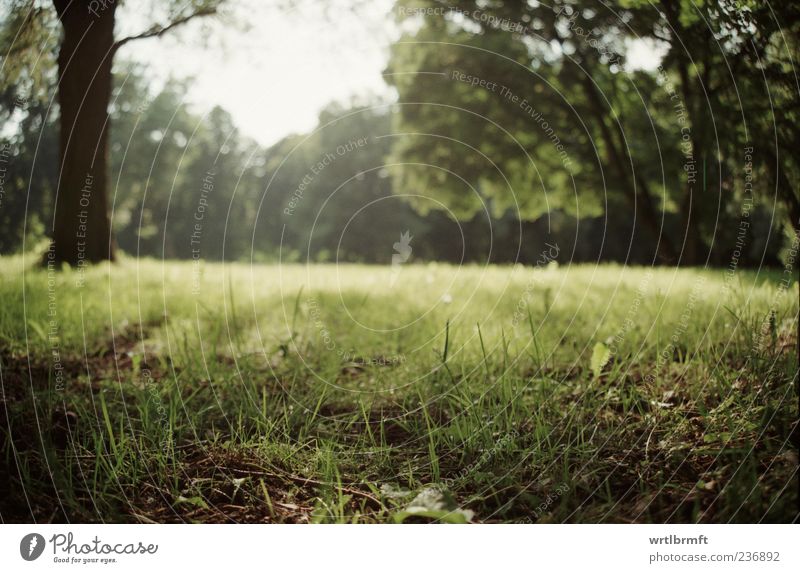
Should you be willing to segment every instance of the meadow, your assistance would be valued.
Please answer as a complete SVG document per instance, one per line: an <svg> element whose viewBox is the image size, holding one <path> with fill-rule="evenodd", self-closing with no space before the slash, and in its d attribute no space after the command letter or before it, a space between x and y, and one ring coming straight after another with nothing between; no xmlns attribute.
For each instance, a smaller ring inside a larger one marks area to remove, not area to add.
<svg viewBox="0 0 800 573"><path fill-rule="evenodd" d="M399 268L343 264L260 264L124 259L117 263L72 270L38 267L32 256L0 258L0 378L3 408L0 513L5 521L206 522L790 522L798 518L798 286L796 273L557 264L548 256L534 266L462 266L412 263Z"/></svg>

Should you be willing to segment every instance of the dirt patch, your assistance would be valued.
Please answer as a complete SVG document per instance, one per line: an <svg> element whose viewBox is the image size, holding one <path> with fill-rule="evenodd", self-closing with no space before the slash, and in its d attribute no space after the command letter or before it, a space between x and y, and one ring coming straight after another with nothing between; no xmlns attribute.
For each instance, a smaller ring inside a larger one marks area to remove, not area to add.
<svg viewBox="0 0 800 573"><path fill-rule="evenodd" d="M312 520L318 489L331 486L321 481L297 475L260 461L252 452L245 449L230 450L192 446L182 457L177 474L164 481L170 482L176 477L181 491L177 494L161 490L152 484L145 484L130 508L129 515L136 521L166 523L179 522L242 523L307 523ZM352 510L381 510L381 502L370 493L359 489L342 486L342 491L351 497Z"/></svg>

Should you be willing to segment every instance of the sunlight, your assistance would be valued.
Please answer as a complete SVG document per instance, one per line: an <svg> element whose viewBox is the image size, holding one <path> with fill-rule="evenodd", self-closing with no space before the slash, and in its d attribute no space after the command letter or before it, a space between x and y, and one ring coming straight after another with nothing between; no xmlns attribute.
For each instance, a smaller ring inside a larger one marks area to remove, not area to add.
<svg viewBox="0 0 800 573"><path fill-rule="evenodd" d="M120 60L128 59L143 63L157 79L189 77L193 79L188 103L203 114L218 105L230 112L241 132L267 147L289 134L310 131L316 124L319 111L332 101L369 101L373 98L388 98L393 94L382 78L389 44L396 34L393 28L384 25L393 2L386 0L378 0L353 9L338 1L325 14L316 6L305 6L289 11L282 11L256 0L238 3L224 22L193 22L175 34L160 39L133 43L121 48ZM137 24L128 24L127 28L136 29ZM235 26L226 24L229 18Z"/></svg>

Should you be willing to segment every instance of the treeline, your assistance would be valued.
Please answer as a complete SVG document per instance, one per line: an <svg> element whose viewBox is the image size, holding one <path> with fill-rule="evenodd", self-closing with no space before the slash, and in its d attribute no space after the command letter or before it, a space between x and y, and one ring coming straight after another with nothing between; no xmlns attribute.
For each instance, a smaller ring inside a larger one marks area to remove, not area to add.
<svg viewBox="0 0 800 573"><path fill-rule="evenodd" d="M798 100L791 62L797 49L798 9L787 3L771 11L735 2L694 3L663 0L656 11L650 3L629 0L610 9L594 2L557 1L547 7L540 3L428 2L400 0L394 12L406 35L393 47L385 78L397 90L398 100L351 107L333 104L321 113L315 131L286 138L266 150L241 134L224 108L200 112L185 105L189 83L169 80L156 94L145 71L131 64L118 65L110 108L111 123L109 197L113 235L119 249L133 256L243 260L390 262L394 243L408 230L414 259L459 262L535 262L547 245L558 245L561 260L730 265L778 264L798 226L798 136ZM12 84L0 92L3 142L0 157L0 253L43 249L52 233L58 174L58 109L50 97L27 97ZM663 56L657 69L638 67L630 61L631 47L645 41ZM53 94L53 85L30 93Z"/></svg>
<svg viewBox="0 0 800 573"><path fill-rule="evenodd" d="M216 107L204 115L185 106L187 82L170 81L156 94L150 93L148 76L129 64L117 73L112 107L110 198L112 227L119 249L132 256L269 261L340 261L390 264L394 244L403 232L410 231L414 260L437 260L455 262L534 262L548 243L557 244L565 260L632 260L647 263L648 249L630 243L629 218L622 213L612 234L604 217L580 220L556 210L534 221L521 221L513 211L498 214L489 201L484 210L465 218L445 204L413 205L411 198L393 194L393 171L387 164L396 138L391 137L396 109L390 104L377 102L372 107L345 108L335 104L322 112L316 132L292 136L265 150L239 133L227 111ZM16 107L15 130L4 142L2 203L0 207L0 253L46 248L58 179L57 114L46 102L17 100L11 91L4 96ZM424 196L424 189L411 195Z"/></svg>

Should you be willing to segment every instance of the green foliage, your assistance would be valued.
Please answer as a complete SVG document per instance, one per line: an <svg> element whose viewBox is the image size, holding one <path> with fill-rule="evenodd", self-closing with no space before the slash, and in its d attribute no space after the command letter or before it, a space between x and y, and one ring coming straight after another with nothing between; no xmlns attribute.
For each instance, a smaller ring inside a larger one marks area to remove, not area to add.
<svg viewBox="0 0 800 573"><path fill-rule="evenodd" d="M59 35L57 18L49 0L11 0L0 8L0 91L5 99L9 97L18 98L24 102L40 104L49 100L52 87L55 81L55 57ZM13 115L15 105L0 107L0 120L5 121L11 118L5 114Z"/></svg>
<svg viewBox="0 0 800 573"><path fill-rule="evenodd" d="M678 244L686 233L683 260L693 265L709 248L720 265L727 261L747 197L742 170L744 150L756 143L752 191L764 200L748 214L773 231L754 232L755 241L776 231L771 212L776 207L796 230L800 213L800 192L794 155L798 91L789 65L797 51L798 10L786 4L777 9L748 2L621 2L609 4L569 0L546 3L491 3L461 0L443 6L436 2L397 1L396 12L406 34L393 46L387 73L399 96L397 131L406 134L393 148L393 161L403 165L394 179L396 193L423 193L420 207L429 210L437 199L460 217L469 217L488 204L497 214L507 210L526 220L560 211L583 218L604 215L614 228L629 221L631 208L636 208L640 238ZM628 56L633 42L646 42L666 52L658 69L634 70ZM774 114L762 105L766 99L778 102ZM439 8L424 16L416 8Z"/></svg>
<svg viewBox="0 0 800 573"><path fill-rule="evenodd" d="M116 87L111 103L111 200L116 238L123 252L173 258L288 260L386 262L385 244L409 229L415 237L414 256L425 259L466 260L534 261L546 241L558 243L577 260L652 261L657 238L679 251L685 234L689 262L707 262L727 266L736 244L740 264L777 263L790 235L779 229L786 213L795 221L800 211L800 167L792 151L800 140L793 61L797 55L797 9L789 4L771 8L748 2L664 2L660 13L648 2L622 2L613 9L599 10L592 2L558 1L551 5L461 1L450 4L461 16L435 2L398 2L395 14L404 36L392 46L386 77L399 93L397 105L330 106L312 133L291 136L264 150L242 136L224 109L201 115L183 104L191 84L174 80L155 90L145 70L127 62L116 62ZM53 105L57 27L49 2L13 2L0 35L6 50L0 116L8 122L8 159L0 207L0 253L34 250L50 234L57 176L57 105ZM665 51L661 70L633 70L627 65L630 42L647 40ZM747 216L749 236L740 250L737 243L748 193L743 170L744 150L752 145L754 203ZM161 4L151 15L162 24L217 3ZM689 185L683 134L689 128L697 181ZM192 243L200 200L206 201L200 245ZM370 143L338 157L337 146L363 137ZM332 152L337 157L317 177L309 170ZM204 197L204 178L213 170L213 192ZM409 8L437 8L436 16L418 16ZM300 201L295 194L306 177L312 178ZM684 231L691 205L692 228Z"/></svg>

